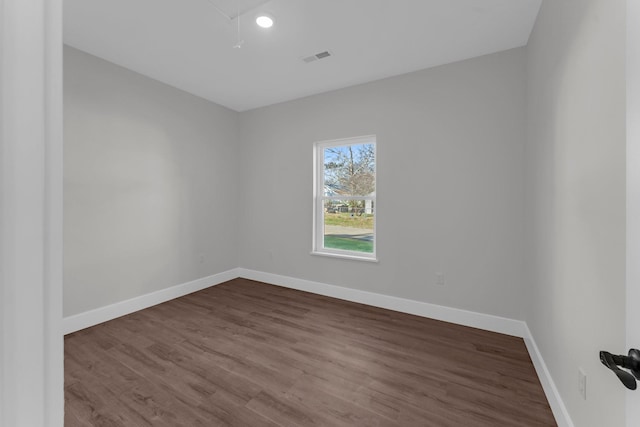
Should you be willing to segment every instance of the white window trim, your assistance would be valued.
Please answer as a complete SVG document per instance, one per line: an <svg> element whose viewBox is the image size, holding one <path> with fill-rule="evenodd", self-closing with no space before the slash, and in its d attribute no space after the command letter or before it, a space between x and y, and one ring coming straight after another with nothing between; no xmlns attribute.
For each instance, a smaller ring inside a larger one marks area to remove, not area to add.
<svg viewBox="0 0 640 427"><path fill-rule="evenodd" d="M375 135L366 135L357 137L315 142L313 148L313 218L312 249L311 254L315 255L352 260L371 262L378 262L377 253L377 225L378 221L377 208L377 139ZM368 253L327 248L324 248L324 201L327 197L324 196L324 149L330 147L356 144L373 144L375 158L374 173L376 177L376 187L375 196L360 197L362 196L348 197L341 196L340 199L373 200L375 210L373 238L373 253Z"/></svg>

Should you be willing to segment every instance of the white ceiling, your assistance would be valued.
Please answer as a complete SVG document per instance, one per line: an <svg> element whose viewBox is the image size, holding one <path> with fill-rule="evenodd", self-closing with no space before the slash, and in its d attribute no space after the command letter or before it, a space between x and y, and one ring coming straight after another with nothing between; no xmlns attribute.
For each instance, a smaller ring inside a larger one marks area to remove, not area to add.
<svg viewBox="0 0 640 427"><path fill-rule="evenodd" d="M238 111L250 109L525 45L535 21L542 0L237 0L191 0L64 0L64 39L67 44L178 88ZM269 12L277 21L269 31L257 27L254 20L258 12ZM237 8L241 11L240 36L245 42L241 49L234 49L237 39L237 21L227 19L223 14L235 17ZM302 58L328 49L334 56L306 64Z"/></svg>

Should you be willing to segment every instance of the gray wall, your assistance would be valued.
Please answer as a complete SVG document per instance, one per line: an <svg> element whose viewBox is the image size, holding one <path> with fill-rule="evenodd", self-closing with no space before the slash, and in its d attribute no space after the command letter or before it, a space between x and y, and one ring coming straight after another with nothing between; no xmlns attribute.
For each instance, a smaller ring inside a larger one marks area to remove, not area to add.
<svg viewBox="0 0 640 427"><path fill-rule="evenodd" d="M237 267L237 259L238 117L236 113L69 47L64 47L65 133L64 166L64 315L69 316Z"/></svg>
<svg viewBox="0 0 640 427"><path fill-rule="evenodd" d="M623 352L625 348L625 93L625 0L577 0L572 1L545 1L527 49L528 99L528 138L526 148L527 170L527 241L531 244L526 261L531 279L527 296L528 308L527 321L576 426L624 426L624 390L615 377L600 365L597 352L602 349ZM578 393L578 366L587 372L587 401L583 400Z"/></svg>
<svg viewBox="0 0 640 427"><path fill-rule="evenodd" d="M523 319L523 154L525 134L525 61L523 48L509 51L246 112L241 115L241 189L240 266L246 268L519 319ZM312 146L315 141L364 135L377 134L378 173L377 196L378 264L334 259L311 255L312 217ZM435 285L437 271L446 275L446 286Z"/></svg>

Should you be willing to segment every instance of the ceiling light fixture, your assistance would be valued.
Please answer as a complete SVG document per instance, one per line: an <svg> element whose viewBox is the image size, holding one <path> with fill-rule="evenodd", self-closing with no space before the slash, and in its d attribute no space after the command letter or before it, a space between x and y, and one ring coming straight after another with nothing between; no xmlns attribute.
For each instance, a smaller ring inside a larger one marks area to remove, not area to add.
<svg viewBox="0 0 640 427"><path fill-rule="evenodd" d="M256 24L262 28L263 28L267 29L272 27L274 23L274 20L272 16L265 14L260 14L256 19Z"/></svg>

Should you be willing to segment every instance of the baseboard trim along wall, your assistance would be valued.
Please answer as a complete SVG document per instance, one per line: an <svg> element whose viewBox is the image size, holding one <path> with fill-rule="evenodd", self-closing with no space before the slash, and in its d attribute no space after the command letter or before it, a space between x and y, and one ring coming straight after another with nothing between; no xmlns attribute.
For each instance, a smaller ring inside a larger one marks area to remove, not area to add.
<svg viewBox="0 0 640 427"><path fill-rule="evenodd" d="M67 317L63 318L63 330L65 335L74 332L153 306L197 291L205 289L233 279L239 277L238 269L232 269L227 271L174 286L137 297Z"/></svg>
<svg viewBox="0 0 640 427"><path fill-rule="evenodd" d="M524 339L527 349L548 401L559 427L574 427L572 420L555 384L533 337L527 325L525 323L526 333Z"/></svg>
<svg viewBox="0 0 640 427"><path fill-rule="evenodd" d="M63 320L64 333L68 334L195 292L240 277L279 286L401 312L523 338L557 423L561 427L575 427L530 331L526 323L522 321L433 304L338 286L241 268L237 268L223 272L100 308L68 317Z"/></svg>
<svg viewBox="0 0 640 427"><path fill-rule="evenodd" d="M289 277L240 268L239 273L240 277L289 288L313 293L387 309L434 319L514 336L523 337L526 330L524 322L496 316L484 314L386 295Z"/></svg>

